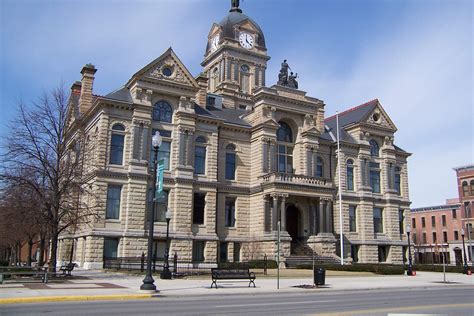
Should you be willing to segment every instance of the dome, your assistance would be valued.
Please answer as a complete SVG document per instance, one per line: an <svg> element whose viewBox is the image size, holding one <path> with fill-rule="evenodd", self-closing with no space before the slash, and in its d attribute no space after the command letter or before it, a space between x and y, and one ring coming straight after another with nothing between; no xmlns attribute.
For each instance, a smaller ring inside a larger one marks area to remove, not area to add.
<svg viewBox="0 0 474 316"><path fill-rule="evenodd" d="M235 30L235 25L239 24L247 20L254 25L257 30L257 44L262 47L266 49L264 35L261 29L258 24L249 17L242 13L238 11L232 11L224 18L218 23L222 28L222 37L230 38L234 39L235 37L234 28Z"/></svg>

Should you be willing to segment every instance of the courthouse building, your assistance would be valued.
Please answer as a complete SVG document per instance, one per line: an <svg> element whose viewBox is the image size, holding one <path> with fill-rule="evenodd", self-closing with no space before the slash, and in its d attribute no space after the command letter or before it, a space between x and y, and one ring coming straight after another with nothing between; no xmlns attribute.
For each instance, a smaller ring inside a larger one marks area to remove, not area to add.
<svg viewBox="0 0 474 316"><path fill-rule="evenodd" d="M97 69L89 63L81 70L82 80L73 84L70 105L70 134L82 130L92 145L84 162L83 174L100 205L95 207L97 218L92 222L62 236L59 258L65 260L73 246L73 259L84 268L101 268L105 257L139 257L147 248L146 213L155 211L154 252L159 257L163 256L166 232L165 211L170 210L170 251L181 259L195 262L242 261L274 256L277 249L277 227L281 224L281 261L304 249L312 248L320 257L340 257L339 190L342 194L344 257L360 262L402 263L407 243L404 228L409 212L407 161L410 154L393 144L396 127L377 99L339 113L340 152L338 156L336 137L336 116L326 116L324 102L300 89L285 60L278 76L267 78L266 69L270 58L263 31L255 21L243 13L237 1L233 1L230 11L222 20L211 25L208 35L203 34L204 55L201 73L194 77L171 48L132 75L125 85L104 96L94 95L92 86ZM165 160L164 192L154 209L152 202L151 136L158 130L163 138L158 157ZM338 160L340 165L342 185L338 186ZM83 203L90 203L91 197L82 196Z"/></svg>

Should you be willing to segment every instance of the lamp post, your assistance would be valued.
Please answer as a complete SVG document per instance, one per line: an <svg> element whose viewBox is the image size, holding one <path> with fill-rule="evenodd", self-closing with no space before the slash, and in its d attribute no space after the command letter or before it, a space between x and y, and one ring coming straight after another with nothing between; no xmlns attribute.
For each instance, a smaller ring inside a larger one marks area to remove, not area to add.
<svg viewBox="0 0 474 316"><path fill-rule="evenodd" d="M463 274L468 274L467 256L466 255L465 243L464 239L465 233L464 228L461 229L462 242L463 246L464 260L463 270Z"/></svg>
<svg viewBox="0 0 474 316"><path fill-rule="evenodd" d="M154 156L153 165L154 169L153 178L153 198L152 203L153 207L149 211L149 232L148 236L147 259L147 266L146 275L143 280L143 284L140 286L140 290L154 292L158 291L154 283L154 280L152 276L152 253L154 230L154 212L156 200L156 184L158 168L158 150L161 144L162 139L158 131L152 136L152 144L154 153L153 158Z"/></svg>
<svg viewBox="0 0 474 316"><path fill-rule="evenodd" d="M166 222L167 224L166 239L165 258L163 271L161 272L160 277L162 279L171 279L172 277L171 273L169 269L169 226L171 218L171 212L168 210L166 213Z"/></svg>
<svg viewBox="0 0 474 316"><path fill-rule="evenodd" d="M411 276L413 275L412 266L412 261L411 248L410 237L411 229L411 225L408 224L406 228L408 244L408 259L409 261L408 266L407 275Z"/></svg>

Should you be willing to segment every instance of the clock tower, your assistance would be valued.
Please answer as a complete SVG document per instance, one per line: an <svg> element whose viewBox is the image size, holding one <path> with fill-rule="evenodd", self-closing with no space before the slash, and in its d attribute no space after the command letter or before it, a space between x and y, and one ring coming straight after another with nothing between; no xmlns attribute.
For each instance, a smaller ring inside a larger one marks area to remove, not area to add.
<svg viewBox="0 0 474 316"><path fill-rule="evenodd" d="M253 104L252 99L253 91L260 87L265 85L265 74L267 61L271 58L267 55L264 35L258 24L249 17L242 13L238 0L232 0L229 14L218 23L213 24L208 35L208 40L204 60L201 64L204 68L204 72L208 79L208 92L222 96L224 107L242 108Z"/></svg>

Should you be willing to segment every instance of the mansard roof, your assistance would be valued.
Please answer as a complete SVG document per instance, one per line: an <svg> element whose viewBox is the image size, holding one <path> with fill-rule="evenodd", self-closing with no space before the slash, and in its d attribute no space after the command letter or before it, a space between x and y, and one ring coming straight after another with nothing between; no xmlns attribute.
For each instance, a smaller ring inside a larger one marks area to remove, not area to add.
<svg viewBox="0 0 474 316"><path fill-rule="evenodd" d="M250 127L252 126L240 117L247 111L242 109L226 108L218 108L210 107L204 108L196 104L195 105L195 110L196 114L203 116L213 117L215 118L222 119L225 123L239 125L245 127Z"/></svg>
<svg viewBox="0 0 474 316"><path fill-rule="evenodd" d="M104 98L106 98L120 101L129 103L133 103L133 100L130 91L127 87L123 86L122 87L104 96Z"/></svg>

